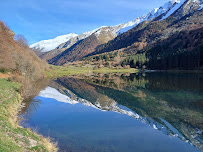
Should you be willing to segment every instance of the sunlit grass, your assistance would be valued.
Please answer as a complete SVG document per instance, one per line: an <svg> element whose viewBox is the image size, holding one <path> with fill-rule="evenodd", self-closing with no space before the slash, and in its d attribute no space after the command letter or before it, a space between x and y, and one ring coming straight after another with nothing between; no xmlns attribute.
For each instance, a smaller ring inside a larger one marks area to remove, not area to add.
<svg viewBox="0 0 203 152"><path fill-rule="evenodd" d="M138 69L132 69L134 68L126 69L122 69L108 68L103 68L99 69L93 70L93 72L104 73L134 73L138 72Z"/></svg>
<svg viewBox="0 0 203 152"><path fill-rule="evenodd" d="M132 68L128 69L124 69L108 68L103 68L95 69L92 67L81 67L69 66L65 67L61 66L57 66L51 65L51 66L50 70L46 72L48 78L49 77L58 77L74 75L83 74L92 72L103 73L134 73L138 72L138 69L134 69Z"/></svg>

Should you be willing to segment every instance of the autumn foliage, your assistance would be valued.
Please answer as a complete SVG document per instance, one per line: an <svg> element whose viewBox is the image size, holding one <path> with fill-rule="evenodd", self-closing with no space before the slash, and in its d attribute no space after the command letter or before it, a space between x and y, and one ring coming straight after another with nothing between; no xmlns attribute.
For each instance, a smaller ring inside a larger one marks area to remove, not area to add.
<svg viewBox="0 0 203 152"><path fill-rule="evenodd" d="M1 20L0 23L0 70L8 70L13 72L15 74L20 76L18 77L22 77L24 76L29 79L32 80L43 77L43 73L45 69L46 67L47 69L48 65L45 61L42 61L29 47L26 40L22 35L16 36L15 35L15 33L10 30ZM15 40L14 37L14 35L15 36Z"/></svg>

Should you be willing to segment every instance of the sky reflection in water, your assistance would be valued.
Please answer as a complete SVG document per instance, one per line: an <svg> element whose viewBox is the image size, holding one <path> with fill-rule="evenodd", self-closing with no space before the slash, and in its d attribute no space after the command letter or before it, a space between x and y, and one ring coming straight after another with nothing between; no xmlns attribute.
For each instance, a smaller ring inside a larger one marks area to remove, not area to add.
<svg viewBox="0 0 203 152"><path fill-rule="evenodd" d="M120 77L119 87L113 87L107 84L103 85L99 82L105 81L102 75L101 80L97 77L94 82L91 82L87 79L83 77L81 79L69 78L61 78L50 84L51 88L56 88L56 92L66 95L69 103L60 102L41 93L41 96L37 96L33 101L40 106L34 111L33 111L27 107L27 113L23 115L26 120L22 122L25 127L27 125L35 129L37 128L39 133L54 138L59 144L59 148L63 151L84 152L82 151L113 152L132 152L139 151L137 152L180 151L200 151L195 147L202 148L202 143L195 144L198 140L188 140L187 136L192 136L195 129L190 126L185 126L184 122L181 122L182 118L177 115L177 120L173 119L176 118L170 113L172 108L178 108L178 102L176 106L174 103L167 103L170 101L162 101L167 108L161 109L163 107L152 100L163 100L168 96L172 98L171 93L178 92L159 85L165 81L161 78L158 86L154 86L157 82L154 76L144 77L145 82L139 83L134 80L131 75L124 78ZM190 87L192 91L184 93L190 93L200 99L196 100L198 101L203 98L200 93L202 88L195 88ZM184 88L176 87L180 92L182 89L181 95L178 93L176 100L182 101L184 90ZM123 92L123 99L121 98L117 101L115 95L120 96L119 92ZM188 110L197 112L197 117L199 114L199 108L201 111L201 105L195 111L194 108ZM145 103L150 101L154 104L150 107L145 107ZM139 76L136 80L142 81L143 78ZM194 101L193 97L189 97L188 102L190 100ZM170 121L175 122L175 125L170 125ZM129 99L134 100L133 103L128 102ZM180 130L179 126L183 126L184 130ZM107 80L115 79L116 78L112 77ZM201 140L202 135L197 136ZM87 95L86 91L92 93ZM75 103L74 101L78 101L80 103ZM134 109L133 113L130 109ZM186 134L182 134L185 130ZM141 85L135 85L135 83L139 84ZM160 113L156 115L153 113ZM125 100L128 104L124 103ZM189 135L187 133L191 131ZM92 77L90 80L93 81Z"/></svg>

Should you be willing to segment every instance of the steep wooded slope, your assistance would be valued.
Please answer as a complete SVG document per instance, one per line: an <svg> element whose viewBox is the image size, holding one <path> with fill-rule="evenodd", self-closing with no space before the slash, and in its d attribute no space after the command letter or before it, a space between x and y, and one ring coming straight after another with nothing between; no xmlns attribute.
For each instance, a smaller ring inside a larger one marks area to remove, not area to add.
<svg viewBox="0 0 203 152"><path fill-rule="evenodd" d="M32 80L42 77L43 77L43 73L44 71L48 66L46 62L41 60L26 44L20 43L20 41L15 41L14 38L15 33L8 29L2 21L0 21L0 70L4 71L5 70L15 71L15 72L20 74L21 75L26 75L26 77Z"/></svg>
<svg viewBox="0 0 203 152"><path fill-rule="evenodd" d="M82 58L91 53L95 51L95 48L99 45L107 42L112 39L114 37L111 31L107 32L108 27L103 27L103 31L102 29L99 34L97 33L95 33L91 35L85 39L79 41L68 49L63 52L52 59L47 61L49 62L49 63L58 65L62 65L68 62L77 60Z"/></svg>
<svg viewBox="0 0 203 152"><path fill-rule="evenodd" d="M89 55L89 56L106 52L117 50L122 48L126 49L126 52L135 54L137 50L141 50L145 47L150 44L155 43L159 40L167 39L168 38L177 32L196 29L202 27L202 10L197 10L194 14L194 12L198 7L195 5L193 6L192 0L189 0L184 3L182 7L180 8L170 16L164 20L159 21L160 17L160 16L154 19L154 21L150 22L144 22L140 24L134 28L119 36L105 44L98 46L95 52ZM187 10L189 3L191 8ZM193 8L192 11L190 9Z"/></svg>

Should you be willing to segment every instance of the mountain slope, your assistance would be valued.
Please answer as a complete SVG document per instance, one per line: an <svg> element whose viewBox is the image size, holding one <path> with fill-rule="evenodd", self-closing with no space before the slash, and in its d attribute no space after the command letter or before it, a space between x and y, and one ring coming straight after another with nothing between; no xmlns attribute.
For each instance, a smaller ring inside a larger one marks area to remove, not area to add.
<svg viewBox="0 0 203 152"><path fill-rule="evenodd" d="M87 38L91 37L92 34L95 34L97 40L101 42L98 42L98 45L101 44L105 43L114 38L117 36L118 32L121 28L126 28L124 27L131 26L133 24L135 24L134 21L133 21L123 24L110 27L106 27L104 26L91 31L88 31L76 37L72 38L66 42L61 44L55 49L45 53L42 55L40 57L47 60L48 61L66 50L67 50L72 46L81 40L83 40Z"/></svg>
<svg viewBox="0 0 203 152"><path fill-rule="evenodd" d="M178 8L178 10L173 10L173 11L172 15L163 20L167 15L168 17L168 13L171 14L171 12L166 13L155 18L153 22L144 22L130 30L120 35L111 41L103 45L99 46L95 52L90 55L92 55L111 51L116 50L123 48L130 47L131 45L135 45L130 48L138 48L139 50L143 48L142 44L143 45L145 46L145 45L150 43L154 43L159 39L165 39L167 38L174 33L186 29L184 24L178 24L179 21L181 23L179 19L194 10L198 9L200 5L200 1L186 0L180 8L181 3L175 5L179 6L179 7L175 7L173 8ZM201 23L201 19L199 22L199 18L202 18L197 16L195 18L196 21L192 20L191 17L188 21L188 18L185 18L186 22L188 22L188 26L191 24L195 24L197 23L200 27Z"/></svg>
<svg viewBox="0 0 203 152"><path fill-rule="evenodd" d="M107 47L102 45L110 40L111 40L115 38L120 38L123 32L125 32L134 27L136 28L137 25L141 23L142 24L148 23L148 21L155 20L160 20L175 10L175 9L180 7L184 2L185 1L173 0L172 0L161 7L153 10L149 13L148 14L138 18L134 20L127 23L114 26L107 27L103 27L99 29L98 30L88 37L85 39L90 39L88 40L81 40L86 42L90 43L86 45L89 47L84 47L83 43L78 43L71 47L67 49L62 53L50 60L49 59L49 63L54 64L61 65L67 63L65 62L75 61L82 58L86 55L92 54L96 54L101 51L100 50L101 48L97 46L101 45L101 47ZM114 50L118 48L118 46L116 43L116 48L112 47ZM93 39L95 39L92 43L91 42L92 38ZM120 41L124 42L123 39ZM93 36L92 35L96 37L93 38ZM126 45L127 46L130 44Z"/></svg>
<svg viewBox="0 0 203 152"><path fill-rule="evenodd" d="M24 43L20 38L19 42L17 39L15 42L14 37L15 33L8 29L2 21L0 21L0 66L0 70L7 71L7 70L11 71L15 71L15 73L26 76L26 78L31 80L35 80L44 76L43 73L45 68L47 68L48 64L40 59L29 47L29 46Z"/></svg>
<svg viewBox="0 0 203 152"><path fill-rule="evenodd" d="M202 69L203 65L203 56L202 58L203 50L202 46L203 40L202 32L203 28L203 23L202 19L203 17L202 2L200 1L186 0L178 9L173 12L170 16L165 19L163 19L167 13L159 16L151 21L145 21L128 31L118 36L114 39L105 44L101 45L96 48L96 51L90 54L85 58L81 60L81 64L85 65L87 62L93 64L97 66L102 63L104 65L118 67L120 65L125 68L129 67L129 65L134 68L141 68L165 70L187 70ZM115 56L112 54L118 54Z"/></svg>
<svg viewBox="0 0 203 152"><path fill-rule="evenodd" d="M56 48L44 53L40 55L40 57L48 61L49 60L53 58L64 51L69 48L76 43L81 40L86 38L96 31L97 30L99 29L96 29L92 31L88 31L75 37L74 37L63 43L62 43L56 47Z"/></svg>
<svg viewBox="0 0 203 152"><path fill-rule="evenodd" d="M178 33L173 35L169 38L160 42L148 50L147 51L147 56L149 59L148 63L146 64L149 69L161 69L159 70L166 69L176 69L187 70L200 69L203 64L203 27L194 30L182 31Z"/></svg>

